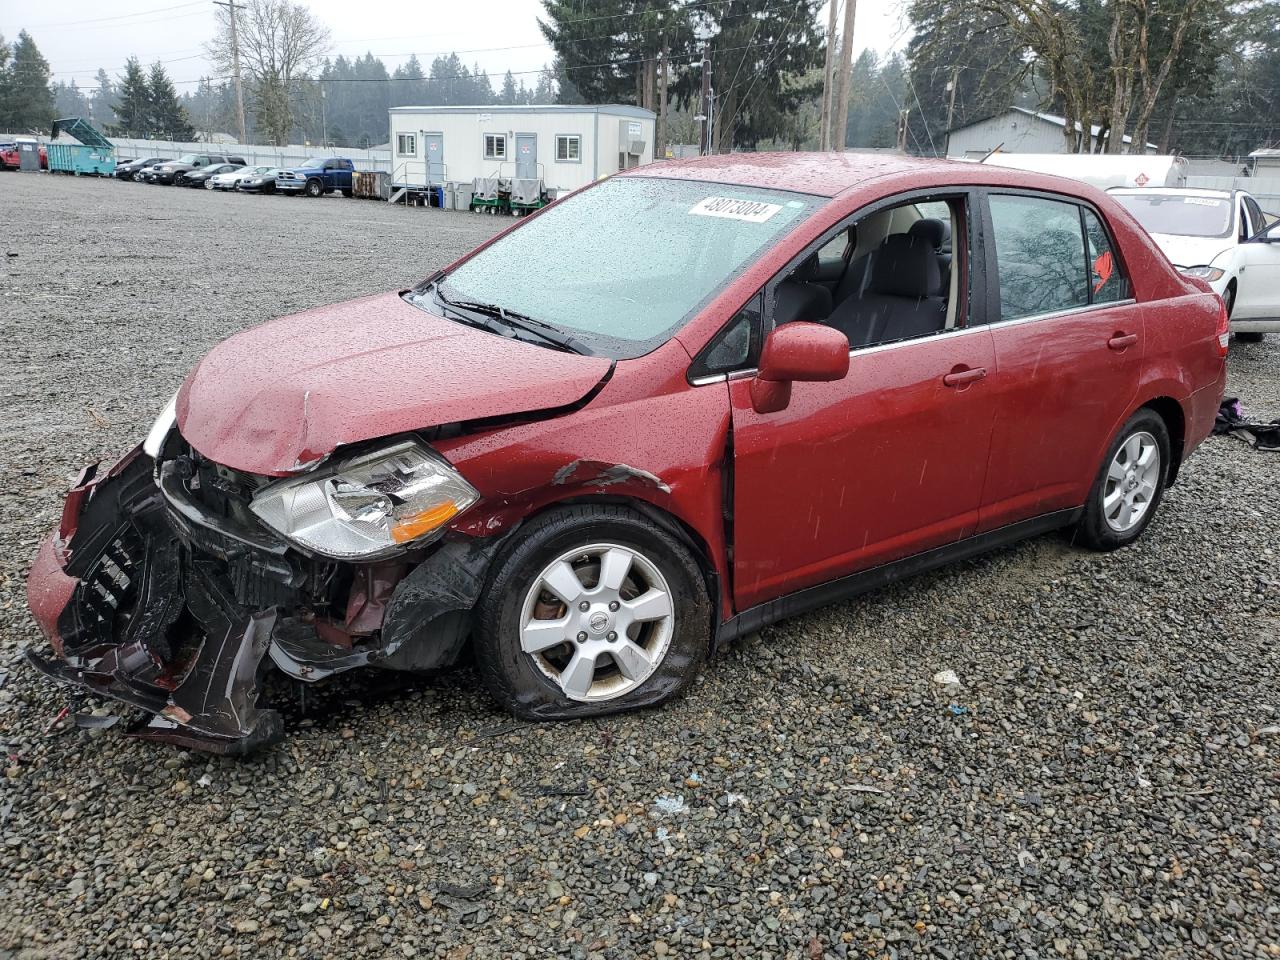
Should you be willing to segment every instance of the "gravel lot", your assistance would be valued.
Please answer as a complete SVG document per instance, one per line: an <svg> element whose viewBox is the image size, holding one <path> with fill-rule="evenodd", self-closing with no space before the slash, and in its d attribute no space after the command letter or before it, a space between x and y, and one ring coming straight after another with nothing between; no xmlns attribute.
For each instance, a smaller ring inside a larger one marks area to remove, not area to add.
<svg viewBox="0 0 1280 960"><path fill-rule="evenodd" d="M134 444L192 363L226 334L281 313L408 284L488 235L503 221L353 200L262 198L27 174L0 175L6 234L2 270L4 357L0 372L0 735L8 759L0 792L0 957L438 956L443 957L1065 957L1280 956L1280 661L1277 651L1280 458L1215 438L1189 463L1142 544L1107 557L1075 550L1058 537L1042 538L770 629L718 657L690 697L659 712L569 725L518 725L492 707L469 668L391 689L359 677L333 682L283 745L244 761L210 758L53 722L61 708L93 710L24 665L19 649L40 639L26 611L23 580L38 539L55 522L68 477L83 463ZM1280 416L1280 341L1232 345L1232 388L1255 414ZM931 678L949 668L962 685L944 689Z"/></svg>

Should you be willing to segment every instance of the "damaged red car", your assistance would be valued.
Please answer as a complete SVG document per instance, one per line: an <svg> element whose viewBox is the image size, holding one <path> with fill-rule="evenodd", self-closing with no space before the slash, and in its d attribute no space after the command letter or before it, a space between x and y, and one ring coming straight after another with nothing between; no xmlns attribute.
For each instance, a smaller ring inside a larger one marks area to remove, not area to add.
<svg viewBox="0 0 1280 960"><path fill-rule="evenodd" d="M1210 432L1224 387L1227 323L1221 301L1202 284L1178 274L1129 215L1100 191L1062 179L972 164L847 155L734 155L650 166L608 179L553 204L412 289L308 311L235 334L198 363L141 445L110 466L86 468L29 574L29 605L54 650L28 652L41 671L148 711L144 736L233 753L279 739L284 722L261 694L264 670L311 683L359 667L416 671L449 666L470 642L481 678L502 706L527 719L577 718L655 704L685 690L717 645L790 615L1013 540L1064 527L1090 548L1120 548L1143 533L1184 460Z"/></svg>

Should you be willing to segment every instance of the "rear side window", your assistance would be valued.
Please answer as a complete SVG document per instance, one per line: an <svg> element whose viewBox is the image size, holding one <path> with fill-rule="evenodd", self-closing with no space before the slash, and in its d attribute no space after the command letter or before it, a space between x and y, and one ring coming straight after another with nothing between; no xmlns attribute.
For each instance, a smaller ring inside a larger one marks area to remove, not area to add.
<svg viewBox="0 0 1280 960"><path fill-rule="evenodd" d="M1000 319L1005 320L1058 312L1086 306L1090 303L1090 288L1087 282L1085 247L1082 235L1080 209L1076 204L1036 197L996 195L989 199L999 277Z"/></svg>
<svg viewBox="0 0 1280 960"><path fill-rule="evenodd" d="M1108 234L1096 215L1090 210L1082 208L1089 265L1089 290L1091 303L1109 303L1126 299L1130 296L1128 280L1124 275Z"/></svg>

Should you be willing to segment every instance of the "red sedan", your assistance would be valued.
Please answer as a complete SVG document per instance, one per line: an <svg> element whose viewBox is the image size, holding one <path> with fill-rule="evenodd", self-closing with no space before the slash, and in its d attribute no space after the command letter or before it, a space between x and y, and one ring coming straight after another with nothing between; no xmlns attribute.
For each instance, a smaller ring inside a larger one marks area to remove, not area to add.
<svg viewBox="0 0 1280 960"><path fill-rule="evenodd" d="M970 164L850 155L732 155L643 167L569 195L411 289L288 316L229 338L195 368L142 445L108 468L87 468L29 575L30 607L57 654L28 653L42 671L154 713L142 736L237 752L279 738L283 721L259 696L261 672L272 667L308 683L361 666L420 671L451 664L468 642L494 697L522 718L575 718L655 704L685 690L716 645L775 620L995 546L1063 527L1092 549L1121 548L1143 534L1184 460L1210 432L1224 387L1227 328L1222 302L1201 283L1179 275L1130 216L1102 192L1067 180Z"/></svg>

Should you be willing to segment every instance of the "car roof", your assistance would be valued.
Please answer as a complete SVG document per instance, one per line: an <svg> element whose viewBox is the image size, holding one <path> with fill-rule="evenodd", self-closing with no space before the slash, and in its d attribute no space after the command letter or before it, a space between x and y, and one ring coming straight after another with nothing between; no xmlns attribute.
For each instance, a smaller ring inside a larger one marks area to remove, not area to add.
<svg viewBox="0 0 1280 960"><path fill-rule="evenodd" d="M1096 199L1102 192L1079 181L1059 176L961 161L912 157L898 154L868 153L734 153L662 162L627 171L619 176L681 179L783 190L832 198L874 180L887 180L889 189L904 190L934 186L993 185L1047 190L1086 199Z"/></svg>

